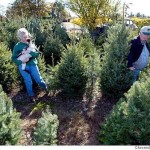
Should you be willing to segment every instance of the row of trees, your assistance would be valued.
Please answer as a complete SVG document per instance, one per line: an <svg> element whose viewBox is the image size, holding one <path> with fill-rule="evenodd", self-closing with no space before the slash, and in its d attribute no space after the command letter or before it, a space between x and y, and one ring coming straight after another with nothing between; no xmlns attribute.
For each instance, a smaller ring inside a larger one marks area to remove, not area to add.
<svg viewBox="0 0 150 150"><path fill-rule="evenodd" d="M8 18L12 17L14 18L19 16L28 17L34 17L39 18L43 17L50 18L57 18L58 21L61 22L70 18L71 18L70 13L65 9L66 7L76 13L82 23L82 25L86 27L90 31L94 30L97 25L100 25L105 23L108 22L114 23L122 19L122 13L121 4L119 0L97 0L93 1L89 0L84 1L82 0L70 0L66 2L58 0L54 3L48 3L47 4L45 0L20 0L22 1L15 0L7 9L6 13L6 17ZM4 14L4 7L0 6L0 14ZM139 14L141 13L137 13L137 17L144 17L146 16ZM134 16L131 12L130 17L134 17Z"/></svg>
<svg viewBox="0 0 150 150"><path fill-rule="evenodd" d="M100 19L101 21L101 23L107 22L110 20L108 19L115 20L117 19L119 15L120 3L119 1L105 0L97 0L93 1L89 0L85 1L81 0L80 1L76 0L70 0L70 6L71 10L72 10L78 14L82 20L83 24L90 30L94 29L100 22L96 21Z"/></svg>
<svg viewBox="0 0 150 150"><path fill-rule="evenodd" d="M27 0L19 1L17 0L13 3L12 3L11 7L9 7L6 13L7 16L17 15L22 16L26 16L28 17L33 15L34 16L43 16L47 15L49 7L47 6L49 5L46 5L45 1L41 0L40 1L34 0Z"/></svg>
<svg viewBox="0 0 150 150"><path fill-rule="evenodd" d="M1 57L0 61L1 67L0 71L1 83L3 87L14 87L13 83L19 84L16 78L18 79L18 75L15 67L10 61L10 56L11 52L8 48L12 49L15 40L17 40L15 37L17 29L21 26L26 26L30 32L35 36L35 43L39 44L40 47L43 47L42 51L45 58L41 57L39 60L39 67L48 84L49 90L54 91L60 91L68 97L75 97L77 96L82 98L84 94L89 94L90 97L96 91L101 90L101 93L116 99L123 97L117 105L110 116L103 124L99 138L102 143L107 144L145 144L149 144L148 137L149 130L147 126L143 128L145 121L140 122L144 115L148 116L146 122L148 126L149 122L149 106L149 98L147 92L149 88L149 82L141 85L144 88L138 87L138 92L132 88L126 96L122 95L130 88L132 75L126 67L126 59L129 49L128 44L132 31L127 30L125 27L116 25L111 27L108 31L103 43L99 41L95 44L90 38L90 36L83 35L79 42L71 41L68 42L62 41L62 29L57 26L58 25L57 19L61 16L56 9L52 9L51 14L52 18L56 18L56 20L37 19L27 20L26 19L10 20L1 23L0 30L0 40L1 44L0 49ZM70 3L70 7L73 11L79 6L83 6L75 12L79 15L88 16L88 22L83 16L83 22L89 30L93 30L96 25L96 20L89 20L90 17L96 19L104 14L110 19L109 10L105 9L107 4L110 5L109 1L101 1L100 6L98 4L99 0L93 1L88 0L85 2L72 0ZM40 120L35 133L36 144L41 144L45 136L49 140L44 143L47 144L50 140L47 135L48 129L48 125L44 126L46 120L45 118ZM51 121L56 132L58 124L57 116ZM99 9L90 9L96 7L98 5ZM88 12L90 15L86 14L82 12ZM54 134L54 140L52 143L56 142ZM102 40L102 36L97 40ZM142 101L140 97L144 97ZM112 8L117 9L117 6ZM135 116L138 112L138 117ZM50 116L46 114L45 117ZM92 21L92 24L88 23ZM45 67L45 61L47 66ZM138 126L134 126L138 123ZM128 137L125 140L124 137Z"/></svg>
<svg viewBox="0 0 150 150"><path fill-rule="evenodd" d="M13 36L16 32L19 26L22 26L23 21L28 27L29 31L33 31L36 37L37 43L41 42L44 47L43 54L48 53L46 56L48 56L46 60L51 60L51 54L51 50L55 50L52 53L57 52L55 53L60 59L54 67L50 66L46 71L44 61L43 62L39 60L39 67L43 75L45 72L45 78L48 84L48 87L50 91L54 90L62 92L66 97L75 97L75 101L79 96L81 101L84 94L90 94L86 96L94 96L95 90L98 94L100 88L102 94L105 94L116 99L122 97L124 92L128 90L130 83L130 73L126 67L126 58L128 50L129 31L125 28L121 26L114 26L109 29L107 33L107 40L105 37L105 44L100 44L94 45L93 41L89 37L87 38L85 34L78 43L72 41L65 50L64 50L59 47L57 48L59 49L53 49L59 45L59 40L56 39L56 35L50 34L52 35L46 34L49 30L51 26L51 22L47 23L45 19L40 22L40 20L29 20L29 21L22 19L22 21L17 24L18 20L10 20L6 22L1 23L1 28L2 28L0 36L1 42L0 50L1 54L0 64L1 68L0 71L1 83L3 86L13 87L12 83L18 84L16 78L18 79L17 72L18 72L14 66L14 64L10 62L10 57L11 51L6 47L13 41ZM36 144L43 144L56 143L56 133L58 125L58 121L56 116L52 119L50 113L43 115L44 118L39 120L38 123L34 138ZM103 128L102 136L100 134L100 141L107 144L107 140L112 139L109 137L103 137L103 132L105 136L106 135L110 135L114 139L107 129L110 126L108 122L107 128ZM115 136L116 131L115 128L112 128ZM47 66L52 64L46 61ZM6 35L11 35L9 40ZM114 127L116 127L115 120L114 123ZM56 50L60 50L59 54ZM47 119L48 115L51 118ZM92 99L94 97L87 97ZM48 136L52 134L53 136ZM51 49L51 45L53 48ZM100 49L99 47L103 47Z"/></svg>
<svg viewBox="0 0 150 150"><path fill-rule="evenodd" d="M69 17L70 15L66 10L65 8L66 6L71 10L77 14L82 20L84 26L86 26L89 30L93 30L99 23L103 23L110 20L117 20L120 15L119 13L121 4L120 4L119 0L95 0L93 1L89 0L83 1L85 0L70 0L69 2L57 1L54 3L48 3L47 4L45 0L22 0L20 1L16 0L7 8L6 15L8 17L13 17L13 18L18 16L29 17L33 16L34 17L49 17L51 16L57 18L62 21Z"/></svg>
<svg viewBox="0 0 150 150"><path fill-rule="evenodd" d="M7 22L1 22L0 38L1 44L0 48L1 56L0 62L1 66L0 72L1 82L3 86L13 87L12 83L15 83L18 77L16 69L10 61L10 57L11 51L6 47L12 45L18 28L23 25L27 26L29 31L34 34L37 44L41 43L43 47L43 54L44 54L47 66L50 65L52 66L46 69L45 68L44 60L39 60L39 66L42 74L46 73L45 78L48 84L50 90L55 90L63 92L67 96L72 97L79 96L82 98L84 94L89 94L91 96L98 85L101 93L116 99L123 97L112 113L110 119L104 123L104 127L102 126L101 132L99 138L102 143L107 144L114 144L118 143L125 144L149 144L147 133L150 133L146 125L143 129L144 121L140 124L141 119L146 115L147 117L146 123L149 124L149 106L149 98L147 93L149 88L149 82L146 84L142 83L143 88L139 87L139 91L133 90L129 90L133 93L128 93L125 99L123 95L130 87L131 78L131 74L126 66L126 58L129 50L128 44L132 31L127 30L125 27L116 25L111 27L108 31L103 43L99 44L100 42L96 45L90 38L83 35L79 42L70 41L70 45L66 44L66 49L62 48L64 44L61 43L62 38L58 38L59 32L61 36L63 31L54 30L54 34L51 29L54 22L50 20L41 19L43 20L29 20L21 19L19 20L7 20ZM41 119L41 120L36 133L41 133L38 135L36 134L37 139L36 143L40 144L41 137L43 138L45 135L48 140L46 127L43 126L43 122L47 119ZM53 67L51 62L54 57L54 53L59 59ZM58 121L56 121L55 129L57 129ZM125 140L122 138L129 136ZM135 109L131 109L136 105ZM135 126L137 122L139 126ZM99 40L102 40L102 35ZM136 117L137 112L139 116ZM46 117L51 115L47 114Z"/></svg>
<svg viewBox="0 0 150 150"><path fill-rule="evenodd" d="M23 135L23 131L21 126L22 120L21 122L20 115L22 115L18 112L16 110L13 106L13 102L12 101L6 94L3 90L1 84L0 86L0 109L1 107L0 114L1 117L0 122L0 145L15 145L19 144L20 140L21 140ZM59 122L57 115L53 114L52 113L49 107L48 107L46 108L45 108L41 116L38 120L37 122L37 126L34 130L33 137L33 145L56 145L57 141L57 133Z"/></svg>
<svg viewBox="0 0 150 150"><path fill-rule="evenodd" d="M150 135L149 124L150 126L150 112L149 114L150 106L150 102L149 93L148 95L150 88L150 80L149 76L150 70L149 65L140 75L139 81L138 81L130 88L128 92L124 94L124 95L118 102L114 107L112 111L107 117L106 119L101 126L101 129L99 135L99 139L102 144L111 145L149 145L150 143L149 139Z"/></svg>
<svg viewBox="0 0 150 150"><path fill-rule="evenodd" d="M65 31L57 25L53 26L54 21L50 20L45 20L31 19L27 20L23 18L21 19L15 20L11 20L1 23L0 33L1 49L1 59L0 63L5 63L5 65L1 65L1 85L7 89L16 86L11 83L16 83L17 85L20 84L16 82L18 78L18 75L16 69L10 60L11 51L5 50L9 48L12 50L14 46L17 42L16 33L20 26L25 26L30 32L33 36L35 40L35 44L39 47L44 57L45 62L47 66L52 66L56 71L53 79L55 86L50 78L49 86L52 91L54 86L56 90L60 89L65 93L73 95L81 95L85 93L85 89L91 91L86 93L92 92L95 87L95 85L99 82L101 86L101 90L105 93L110 93L110 97L116 95L116 90L120 89L119 93L123 94L126 89L127 89L129 84L128 80L129 76L124 72L127 72L126 67L126 56L125 56L128 51L127 47L128 45L127 35L123 34L126 29L119 30L117 25L117 29L111 29L107 32L107 36L100 36L95 43L91 40L89 35L88 39L85 34L80 37L80 41L77 42L73 40L67 40L67 37ZM46 79L49 80L52 68L46 71L47 76ZM44 65L39 65L41 72L45 72ZM121 64L121 68L116 67L116 60L118 60L118 64L122 63ZM111 42L107 38L108 44L105 40L106 37L110 37ZM126 50L124 53L119 52L121 49ZM113 58L113 54L115 54L114 57L115 61L109 58ZM123 75L118 76L121 71ZM124 83L121 88L120 83ZM120 69L124 69L122 72ZM119 38L116 40L117 36ZM115 49L117 51L114 53ZM100 77L100 82L98 80ZM93 89L90 89L91 86ZM114 49L112 52L112 48ZM113 75L110 77L109 75ZM111 66L114 65L115 67Z"/></svg>
<svg viewBox="0 0 150 150"><path fill-rule="evenodd" d="M29 17L47 17L51 16L56 17L62 20L63 20L69 15L65 9L63 3L55 1L57 2L53 3L46 3L45 0L22 0L20 1L16 0L7 8L6 13L6 17L9 18L14 18L18 16ZM4 8L2 5L0 8L0 14L3 14L4 12Z"/></svg>
<svg viewBox="0 0 150 150"><path fill-rule="evenodd" d="M150 18L150 16L146 16L146 15L139 12L137 14L133 14L132 11L129 15L129 17L133 17L144 18Z"/></svg>

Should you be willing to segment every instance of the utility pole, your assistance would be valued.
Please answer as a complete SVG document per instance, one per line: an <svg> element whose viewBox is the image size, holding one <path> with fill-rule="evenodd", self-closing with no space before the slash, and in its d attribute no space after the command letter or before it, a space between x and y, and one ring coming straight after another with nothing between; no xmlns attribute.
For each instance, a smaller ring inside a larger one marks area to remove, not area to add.
<svg viewBox="0 0 150 150"><path fill-rule="evenodd" d="M123 26L125 22L125 17L127 9L129 8L129 4L133 4L131 3L126 4L124 1L123 6Z"/></svg>
<svg viewBox="0 0 150 150"><path fill-rule="evenodd" d="M123 26L124 24L124 20L125 18L124 19L125 15L125 5L127 4L123 3Z"/></svg>

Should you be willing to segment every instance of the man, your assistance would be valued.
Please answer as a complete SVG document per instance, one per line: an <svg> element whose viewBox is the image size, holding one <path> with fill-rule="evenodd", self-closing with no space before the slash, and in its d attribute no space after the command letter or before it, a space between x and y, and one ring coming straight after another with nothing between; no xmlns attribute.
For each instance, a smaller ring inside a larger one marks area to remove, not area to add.
<svg viewBox="0 0 150 150"><path fill-rule="evenodd" d="M150 26L143 26L140 31L139 36L138 36L132 40L131 41L131 46L130 51L128 57L128 63L127 65L130 70L133 71L133 83L138 80L138 78L140 71L144 69L147 66L149 58L150 50L150 48L147 42L148 39L150 35Z"/></svg>

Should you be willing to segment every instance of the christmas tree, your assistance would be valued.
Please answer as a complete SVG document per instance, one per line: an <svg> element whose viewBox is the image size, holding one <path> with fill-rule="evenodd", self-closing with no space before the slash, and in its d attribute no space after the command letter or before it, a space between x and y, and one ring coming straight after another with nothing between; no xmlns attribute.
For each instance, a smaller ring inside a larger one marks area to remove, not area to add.
<svg viewBox="0 0 150 150"><path fill-rule="evenodd" d="M127 56L129 49L128 39L129 33L127 29L123 26L117 25L116 26L110 27L110 29L108 31L108 37L106 40L106 41L103 46L104 46L104 52L101 59L102 65L101 63L100 82L100 86L102 93L115 98L120 98L123 94L125 92L128 90L131 84L132 78L131 73L127 68Z"/></svg>

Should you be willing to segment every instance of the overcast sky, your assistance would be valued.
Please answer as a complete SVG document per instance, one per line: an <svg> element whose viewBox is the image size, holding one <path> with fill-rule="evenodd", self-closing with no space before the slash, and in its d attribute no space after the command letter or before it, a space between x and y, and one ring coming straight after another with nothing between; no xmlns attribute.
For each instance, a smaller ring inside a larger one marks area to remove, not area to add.
<svg viewBox="0 0 150 150"><path fill-rule="evenodd" d="M6 6L10 3L12 3L16 0L0 0L0 5L2 5ZM48 2L54 2L56 0L45 0Z"/></svg>
<svg viewBox="0 0 150 150"><path fill-rule="evenodd" d="M137 14L139 11L141 14L145 14L146 16L150 16L150 0L121 0L123 4L125 1L126 4L130 4L129 5L130 9L129 7L127 11L130 12L128 13L133 12L133 14ZM128 3L133 3L131 4Z"/></svg>
<svg viewBox="0 0 150 150"><path fill-rule="evenodd" d="M139 12L142 14L144 14L148 16L150 16L150 0L121 0L122 4L125 2L126 4L129 4L129 6L131 7L127 9L128 13L133 12L133 14L137 14ZM15 1L13 0L0 0L0 5L2 5L6 7L6 5L7 7L9 3L13 3ZM53 2L56 0L45 0L48 2ZM130 4L128 3L132 3L133 4Z"/></svg>

